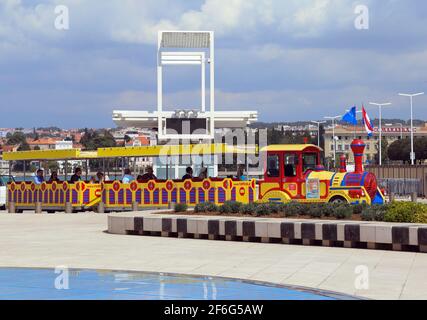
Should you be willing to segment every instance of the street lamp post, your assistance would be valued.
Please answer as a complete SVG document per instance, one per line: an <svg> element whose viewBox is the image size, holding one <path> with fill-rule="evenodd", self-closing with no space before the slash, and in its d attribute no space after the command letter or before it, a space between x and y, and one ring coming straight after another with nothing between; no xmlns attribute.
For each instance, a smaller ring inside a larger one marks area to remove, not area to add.
<svg viewBox="0 0 427 320"><path fill-rule="evenodd" d="M312 123L317 124L318 128L318 147L320 147L320 125L326 123L326 121L311 121Z"/></svg>
<svg viewBox="0 0 427 320"><path fill-rule="evenodd" d="M382 164L382 107L391 105L391 103L380 103L370 102L370 104L379 107L379 166L383 165Z"/></svg>
<svg viewBox="0 0 427 320"><path fill-rule="evenodd" d="M414 143L413 124L413 97L417 96L422 95L425 93L423 92L419 92L421 93L411 94L399 93L400 96L403 96L410 97L411 117L410 123L411 127L411 155L410 153L411 164L414 165L415 163Z"/></svg>
<svg viewBox="0 0 427 320"><path fill-rule="evenodd" d="M336 147L335 130L335 123L336 119L338 119L342 117L343 116L340 115L336 116L325 116L324 118L332 121L332 128L333 138L332 136L333 142L333 159L334 169L336 166Z"/></svg>

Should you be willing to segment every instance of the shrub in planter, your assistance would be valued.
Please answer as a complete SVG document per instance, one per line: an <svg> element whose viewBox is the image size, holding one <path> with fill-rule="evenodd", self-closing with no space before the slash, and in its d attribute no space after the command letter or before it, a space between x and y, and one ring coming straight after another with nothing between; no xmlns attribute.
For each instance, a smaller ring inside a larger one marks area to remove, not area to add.
<svg viewBox="0 0 427 320"><path fill-rule="evenodd" d="M207 203L206 202L206 206L207 212L217 212L219 211L219 207L214 203L209 203L211 202Z"/></svg>
<svg viewBox="0 0 427 320"><path fill-rule="evenodd" d="M219 209L220 212L223 213L239 213L242 206L242 203L233 201L226 201Z"/></svg>
<svg viewBox="0 0 427 320"><path fill-rule="evenodd" d="M277 213L281 212L282 208L281 204L280 203L270 202L269 204L268 202L269 212L269 213L273 213L277 214Z"/></svg>
<svg viewBox="0 0 427 320"><path fill-rule="evenodd" d="M366 204L355 204L357 205L353 205L353 214L361 214L363 211L367 206Z"/></svg>
<svg viewBox="0 0 427 320"><path fill-rule="evenodd" d="M420 208L417 211L414 216L414 223L422 223L426 224L427 222L427 205L424 205L420 204Z"/></svg>
<svg viewBox="0 0 427 320"><path fill-rule="evenodd" d="M384 216L387 209L387 206L383 205L374 205L370 206L367 206L362 210L361 217L363 221L384 221Z"/></svg>
<svg viewBox="0 0 427 320"><path fill-rule="evenodd" d="M384 221L391 222L414 222L414 215L416 214L418 207L416 203L408 202L393 202L388 206L384 216Z"/></svg>
<svg viewBox="0 0 427 320"><path fill-rule="evenodd" d="M262 203L257 206L255 210L255 215L258 216L262 216L267 215L271 213L270 208L270 206L271 205Z"/></svg>
<svg viewBox="0 0 427 320"><path fill-rule="evenodd" d="M321 204L308 204L307 203L305 212L311 217L314 218L321 218L323 215L323 209Z"/></svg>
<svg viewBox="0 0 427 320"><path fill-rule="evenodd" d="M347 205L343 205L336 207L334 211L334 217L337 219L350 219L353 213L353 209L351 206Z"/></svg>
<svg viewBox="0 0 427 320"><path fill-rule="evenodd" d="M205 203L200 203L195 206L194 211L197 213L217 212L219 210L217 205L213 203L207 202L203 202Z"/></svg>
<svg viewBox="0 0 427 320"><path fill-rule="evenodd" d="M388 222L402 222L423 223L427 223L427 205L419 203L407 202L393 202L387 206L387 209L384 216L384 220Z"/></svg>
<svg viewBox="0 0 427 320"><path fill-rule="evenodd" d="M175 205L174 210L176 213L185 212L187 211L188 207L188 205L183 203L178 203L176 204Z"/></svg>
<svg viewBox="0 0 427 320"><path fill-rule="evenodd" d="M306 214L304 205L297 202L289 202L291 203L284 204L282 209L286 217L290 217L300 215Z"/></svg>
<svg viewBox="0 0 427 320"><path fill-rule="evenodd" d="M251 215L255 215L256 214L257 204L253 203L249 203L247 204L243 204L240 208L240 213L245 214Z"/></svg>
<svg viewBox="0 0 427 320"><path fill-rule="evenodd" d="M329 217L334 216L334 212L337 205L332 203L321 203L323 204L319 204L319 207L322 212L322 215L326 217Z"/></svg>

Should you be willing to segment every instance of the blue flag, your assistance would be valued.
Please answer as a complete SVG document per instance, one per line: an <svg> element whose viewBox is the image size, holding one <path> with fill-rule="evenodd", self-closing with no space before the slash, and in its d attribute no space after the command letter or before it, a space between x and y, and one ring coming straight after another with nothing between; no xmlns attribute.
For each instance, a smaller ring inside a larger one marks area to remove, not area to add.
<svg viewBox="0 0 427 320"><path fill-rule="evenodd" d="M342 121L344 121L351 124L356 125L357 125L356 110L356 106L354 106L342 117Z"/></svg>

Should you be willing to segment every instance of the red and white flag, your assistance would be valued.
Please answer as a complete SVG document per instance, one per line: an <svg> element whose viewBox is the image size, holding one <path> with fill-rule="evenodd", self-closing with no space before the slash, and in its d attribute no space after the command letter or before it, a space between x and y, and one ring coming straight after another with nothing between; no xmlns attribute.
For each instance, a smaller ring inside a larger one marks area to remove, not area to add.
<svg viewBox="0 0 427 320"><path fill-rule="evenodd" d="M367 113L363 105L362 108L363 122L366 130L368 134L368 136L372 136L374 130L374 126L373 126Z"/></svg>

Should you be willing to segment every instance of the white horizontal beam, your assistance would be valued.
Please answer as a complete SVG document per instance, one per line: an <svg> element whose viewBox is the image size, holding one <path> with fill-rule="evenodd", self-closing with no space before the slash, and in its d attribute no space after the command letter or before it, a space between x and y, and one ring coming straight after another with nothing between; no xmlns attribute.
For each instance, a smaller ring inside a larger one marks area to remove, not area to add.
<svg viewBox="0 0 427 320"><path fill-rule="evenodd" d="M162 65L200 65L203 63L200 61L177 61L179 60L173 61L163 61L162 59Z"/></svg>
<svg viewBox="0 0 427 320"><path fill-rule="evenodd" d="M205 53L203 52L162 52L161 55L161 64L164 65L201 65L205 60Z"/></svg>

